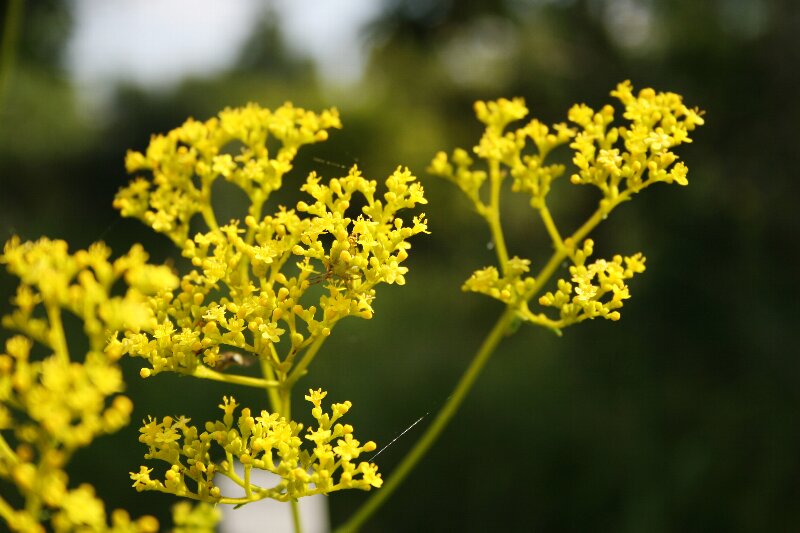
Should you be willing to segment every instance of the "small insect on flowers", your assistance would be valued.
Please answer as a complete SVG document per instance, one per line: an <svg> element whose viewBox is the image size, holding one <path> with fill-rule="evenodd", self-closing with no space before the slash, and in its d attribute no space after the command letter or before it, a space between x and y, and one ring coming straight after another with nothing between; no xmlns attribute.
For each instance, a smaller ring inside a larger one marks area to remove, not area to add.
<svg viewBox="0 0 800 533"><path fill-rule="evenodd" d="M214 368L220 371L224 371L234 365L238 366L247 367L251 366L254 362L255 358L252 356L233 351L227 351L219 354L219 358L215 363Z"/></svg>
<svg viewBox="0 0 800 533"><path fill-rule="evenodd" d="M347 241L347 247L343 248L339 253L336 260L332 260L329 256L323 259L323 264L325 268L325 272L314 276L309 280L311 284L316 284L334 278L344 281L348 288L352 288L352 282L361 279L361 275L357 266L349 264L349 260L358 252L358 239L356 233L349 233ZM341 256L345 254L345 260Z"/></svg>

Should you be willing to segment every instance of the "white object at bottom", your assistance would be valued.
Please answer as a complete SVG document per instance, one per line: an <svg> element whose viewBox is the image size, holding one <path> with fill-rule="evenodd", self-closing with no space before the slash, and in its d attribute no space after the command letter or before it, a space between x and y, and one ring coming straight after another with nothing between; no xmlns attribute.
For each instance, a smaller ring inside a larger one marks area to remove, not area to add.
<svg viewBox="0 0 800 533"><path fill-rule="evenodd" d="M295 532L290 503L268 499L246 504L237 509L232 505L219 505L223 515L220 527L221 533L291 533ZM327 498L321 494L302 498L298 500L302 529L303 533L326 533L330 532ZM275 474L254 468L251 472L251 482L256 485L267 487L276 485L280 480ZM244 495L243 490L229 479L220 475L215 480L219 480L219 486L223 494L234 496ZM241 465L236 464L236 470L241 476Z"/></svg>

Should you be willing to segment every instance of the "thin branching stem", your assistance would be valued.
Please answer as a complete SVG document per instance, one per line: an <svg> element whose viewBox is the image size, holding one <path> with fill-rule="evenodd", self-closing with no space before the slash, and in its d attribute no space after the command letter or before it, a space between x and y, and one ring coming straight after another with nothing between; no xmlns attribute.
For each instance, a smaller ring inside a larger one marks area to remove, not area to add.
<svg viewBox="0 0 800 533"><path fill-rule="evenodd" d="M257 388L261 388L266 389L279 387L280 383L276 380L271 380L233 374L226 374L215 371L202 365L198 365L195 369L192 375L197 378L206 379L240 385Z"/></svg>
<svg viewBox="0 0 800 533"><path fill-rule="evenodd" d="M302 526L300 514L299 509L299 504L297 500L291 500L290 502L295 533L302 533Z"/></svg>
<svg viewBox="0 0 800 533"><path fill-rule="evenodd" d="M298 364L293 368L288 378L286 383L288 387L293 386L305 373L307 368L312 361L327 338L326 336L320 335L312 344L305 353Z"/></svg>
<svg viewBox="0 0 800 533"><path fill-rule="evenodd" d="M508 263L508 254L500 217L500 196L502 181L502 176L498 161L492 159L489 163L491 191L490 192L490 203L486 213L486 219L489 225L498 260L501 270L505 273Z"/></svg>
<svg viewBox="0 0 800 533"><path fill-rule="evenodd" d="M263 358L260 358L261 371L266 383L278 383L274 369L270 361ZM269 399L271 408L273 412L280 411L280 399L277 388L273 386L266 385L265 389Z"/></svg>

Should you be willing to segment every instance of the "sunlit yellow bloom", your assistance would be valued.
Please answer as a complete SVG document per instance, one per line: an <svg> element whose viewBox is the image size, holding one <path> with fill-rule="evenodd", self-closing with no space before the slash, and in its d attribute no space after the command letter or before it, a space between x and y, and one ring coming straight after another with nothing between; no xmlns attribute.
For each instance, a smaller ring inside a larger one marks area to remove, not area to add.
<svg viewBox="0 0 800 533"><path fill-rule="evenodd" d="M437 153L428 168L429 172L453 182L467 195L491 229L498 251L498 265L477 269L463 285L464 290L481 293L498 300L515 310L519 319L560 331L565 326L593 318L620 319L619 309L630 295L626 280L645 269L642 254L585 265L586 258L591 255L593 243L587 239L579 249L572 240L580 240L618 205L652 184L659 182L687 185L687 167L672 150L681 144L691 142L689 133L704 123L701 111L687 107L679 95L646 88L635 95L630 82L622 82L610 93L624 105L623 117L627 122L615 126L615 110L610 104L595 110L584 104L573 105L566 116L572 126L562 123L548 126L535 119L515 129L510 124L526 117L528 111L522 99L476 102L475 109L477 119L486 125L485 131L472 151L480 161L474 160L465 149L457 148L449 156L444 152ZM503 181L512 178L511 191L528 195L531 207L538 211L553 243L554 254L549 262L541 266L545 275L538 280L528 274L533 262L506 253L501 223L500 199ZM574 169L569 182L578 185L592 185L599 189L601 197L596 212L577 233L576 239L562 237L546 204L552 183L567 171L565 164L545 162L552 151L569 144ZM555 266L567 258L571 263L569 280L557 280L557 290L538 295L555 271ZM532 311L529 306L533 300L545 307L558 309L558 317Z"/></svg>

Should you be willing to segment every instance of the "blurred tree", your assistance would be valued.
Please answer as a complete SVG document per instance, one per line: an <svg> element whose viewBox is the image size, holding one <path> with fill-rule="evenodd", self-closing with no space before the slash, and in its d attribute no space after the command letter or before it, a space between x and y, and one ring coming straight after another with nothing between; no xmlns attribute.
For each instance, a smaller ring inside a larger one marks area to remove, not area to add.
<svg viewBox="0 0 800 533"><path fill-rule="evenodd" d="M92 142L92 133L78 115L74 99L74 91L65 77L62 54L64 41L70 36L71 20L66 3L53 0L35 3L9 2L2 11L4 36L16 31L17 37L4 40L3 63L9 67L4 74L3 92L0 101L0 186L4 193L0 202L0 225L6 238L12 230L34 234L43 231L46 224L61 219L66 206L60 200L81 181L55 180L51 178L81 159ZM42 217L34 217L30 220L43 225L21 228L18 222L32 213L40 213ZM9 14L17 20L9 20Z"/></svg>

